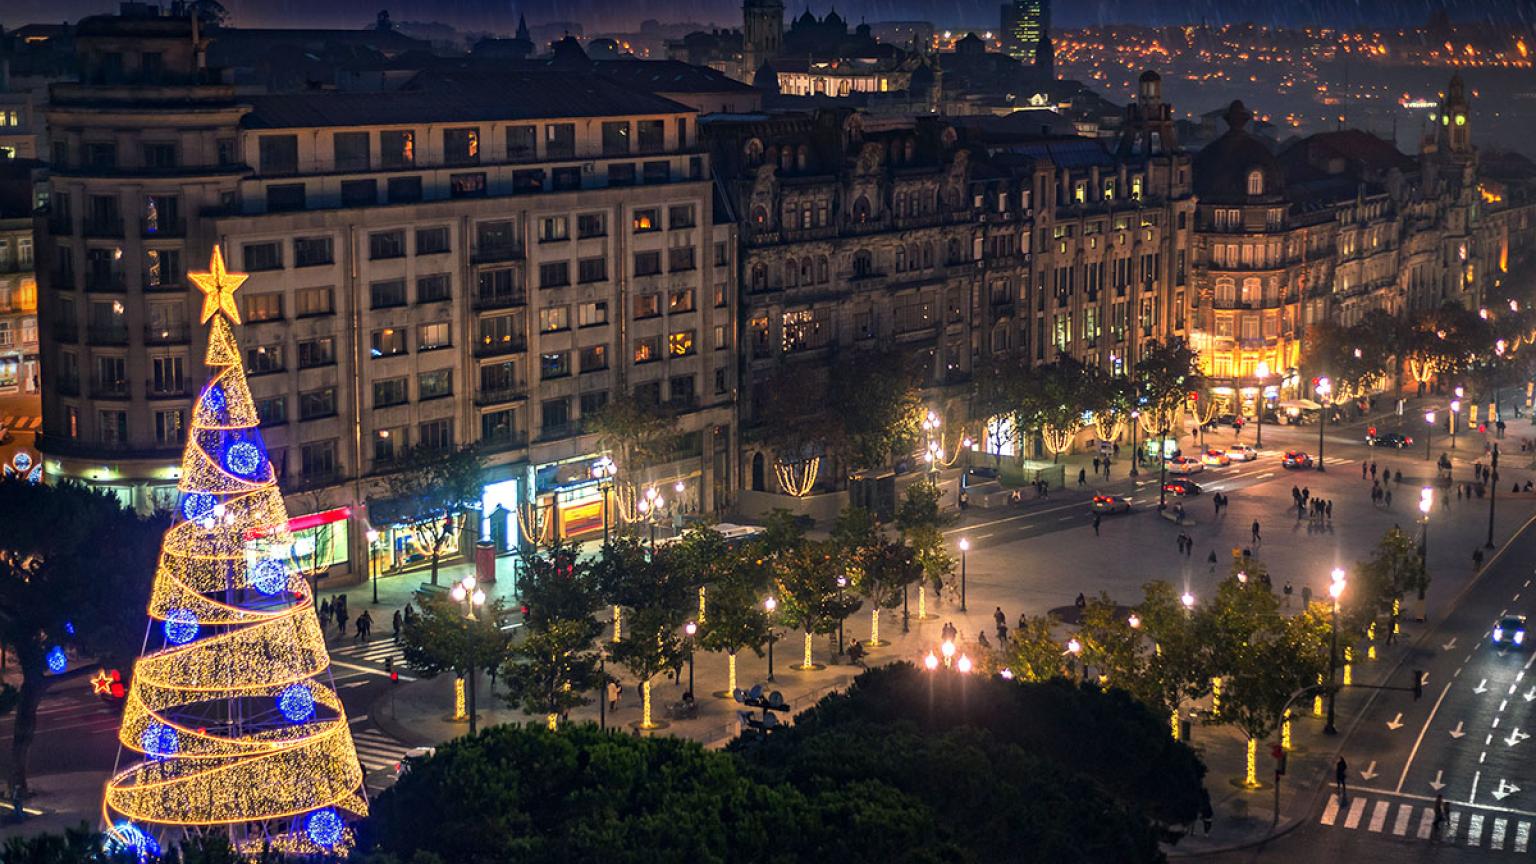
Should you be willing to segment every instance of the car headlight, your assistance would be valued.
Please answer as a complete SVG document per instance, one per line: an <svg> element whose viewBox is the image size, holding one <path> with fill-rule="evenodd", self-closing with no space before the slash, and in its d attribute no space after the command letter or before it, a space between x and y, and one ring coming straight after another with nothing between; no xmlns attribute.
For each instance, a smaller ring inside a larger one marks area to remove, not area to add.
<svg viewBox="0 0 1536 864"><path fill-rule="evenodd" d="M1500 641L1503 637L1503 633L1502 628L1498 627L1494 627L1492 635L1494 641Z"/></svg>
<svg viewBox="0 0 1536 864"><path fill-rule="evenodd" d="M1523 630L1519 630L1514 633L1513 639L1514 643L1518 645L1523 643L1523 639L1525 634Z"/></svg>

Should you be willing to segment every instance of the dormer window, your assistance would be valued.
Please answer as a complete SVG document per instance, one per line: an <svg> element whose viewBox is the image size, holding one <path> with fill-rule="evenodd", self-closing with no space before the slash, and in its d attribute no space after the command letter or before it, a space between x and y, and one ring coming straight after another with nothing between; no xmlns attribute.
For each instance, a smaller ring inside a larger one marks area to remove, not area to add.
<svg viewBox="0 0 1536 864"><path fill-rule="evenodd" d="M1247 194L1251 196L1256 196L1264 194L1264 183L1262 171L1255 169L1248 173L1247 180Z"/></svg>

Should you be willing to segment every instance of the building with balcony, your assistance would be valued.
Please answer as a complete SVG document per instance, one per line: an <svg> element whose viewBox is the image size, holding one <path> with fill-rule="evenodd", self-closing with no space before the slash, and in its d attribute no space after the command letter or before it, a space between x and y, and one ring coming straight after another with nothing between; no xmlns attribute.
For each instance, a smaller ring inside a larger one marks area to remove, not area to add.
<svg viewBox="0 0 1536 864"><path fill-rule="evenodd" d="M38 354L39 340L37 319L38 293L35 269L35 244L33 218L35 184L42 171L42 163L34 159L14 158L0 161L0 393L22 393L37 396L41 385Z"/></svg>
<svg viewBox="0 0 1536 864"><path fill-rule="evenodd" d="M44 451L49 473L105 486L143 510L171 506L188 409L201 382L203 337L184 273L203 268L216 242L231 268L250 275L237 296L243 324L237 331L268 448L295 517L331 531L336 569L365 562L364 527L383 531L384 566L404 566L421 554L408 526L370 525L367 505L385 500L386 479L409 449L476 445L489 455L486 513L504 505L492 536L516 538L522 529L566 538L601 533L604 510L590 468L601 449L585 422L613 398L630 395L670 418L672 434L657 465L619 467L621 482L683 488L667 496L683 512L715 512L728 502L735 380L733 224L719 218L694 108L584 72L544 70L474 83L446 82L393 94L329 93L236 97L201 64L203 41L188 18L101 18L79 25L82 83L53 87L48 117L56 171L43 234Z"/></svg>

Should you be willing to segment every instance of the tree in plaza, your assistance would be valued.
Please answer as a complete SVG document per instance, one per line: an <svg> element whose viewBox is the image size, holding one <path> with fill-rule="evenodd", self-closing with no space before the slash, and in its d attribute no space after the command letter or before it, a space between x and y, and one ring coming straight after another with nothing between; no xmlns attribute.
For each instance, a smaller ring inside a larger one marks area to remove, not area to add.
<svg viewBox="0 0 1536 864"><path fill-rule="evenodd" d="M924 481L916 481L908 485L894 518L894 522L903 539L912 547L927 578L937 593L954 572L955 562L944 541L943 529L952 523L952 518L943 513L940 504L942 491L936 484Z"/></svg>
<svg viewBox="0 0 1536 864"><path fill-rule="evenodd" d="M22 677L21 686L0 697L0 705L11 700L16 714L11 744L10 785L26 791L28 754L35 735L38 706L52 683L70 662L69 655L92 657L109 666L127 665L142 644L145 609L163 522L139 518L110 495L71 482L45 486L14 478L0 482L0 645L9 646Z"/></svg>
<svg viewBox="0 0 1536 864"><path fill-rule="evenodd" d="M585 420L588 429L597 436L599 447L613 454L622 488L629 490L627 497L631 499L641 471L652 463L664 449L672 428L671 423L660 411L631 394L621 394L610 400L593 416Z"/></svg>
<svg viewBox="0 0 1536 864"><path fill-rule="evenodd" d="M821 668L813 659L813 635L835 632L840 621L859 608L861 601L848 582L844 566L837 554L838 548L833 542L804 541L793 551L777 560L773 568L773 576L779 603L778 615L787 625L805 631L803 659L800 668L807 670Z"/></svg>
<svg viewBox="0 0 1536 864"><path fill-rule="evenodd" d="M1140 621L1140 628L1152 646L1150 655L1144 655L1142 665L1118 683L1151 709L1169 717L1174 738L1179 736L1178 713L1184 700L1201 698L1210 690L1210 656L1207 645L1203 641L1193 611L1185 608L1178 593L1168 582L1154 581L1144 585L1142 602L1134 610Z"/></svg>
<svg viewBox="0 0 1536 864"><path fill-rule="evenodd" d="M1063 676L1065 672L1066 654L1064 640L1055 633L1055 623L1048 616L1025 616L1023 625L1013 630L1006 644L998 646L999 655L998 662L1016 680L1037 682Z"/></svg>
<svg viewBox="0 0 1536 864"><path fill-rule="evenodd" d="M591 617L582 619L561 619L548 622L542 627L531 629L520 642L513 645L502 668L506 689L504 697L508 704L532 714L543 714L552 728L568 717L571 709L592 703L588 694L601 688L603 684L598 651L594 649L594 641L602 626Z"/></svg>
<svg viewBox="0 0 1536 864"><path fill-rule="evenodd" d="M1021 407L1018 391L1029 376L1027 358L1014 354L1001 355L984 352L982 356L974 360L970 382L969 403L973 417L984 425L985 437L980 439L986 451L991 453L995 464L1001 460L1003 447L1017 436L1018 428L1013 423Z"/></svg>
<svg viewBox="0 0 1536 864"><path fill-rule="evenodd" d="M559 621L590 618L603 603L592 558L582 559L576 546L557 542L545 551L531 550L521 555L522 569L518 583L519 597L528 610L528 625L535 629L543 628Z"/></svg>
<svg viewBox="0 0 1536 864"><path fill-rule="evenodd" d="M1369 338L1377 331L1358 324L1348 328L1330 321L1322 321L1308 327L1303 341L1301 366L1306 378L1328 377L1332 383L1332 394L1340 402L1361 397L1373 389L1388 370L1388 354L1372 345Z"/></svg>
<svg viewBox="0 0 1536 864"><path fill-rule="evenodd" d="M1378 542L1370 560L1357 564L1354 583L1356 589L1348 592L1349 605L1365 616L1374 619L1383 613L1395 613L1403 597L1412 590L1422 601L1429 583L1429 576L1415 541L1396 527L1386 531Z"/></svg>
<svg viewBox="0 0 1536 864"><path fill-rule="evenodd" d="M879 636L879 620L882 609L893 609L900 605L908 587L924 578L923 568L914 549L900 540L888 539L868 511L861 508L848 508L843 511L832 531L832 539L837 548L837 554L845 563L845 572L850 583L861 596L869 601L871 612L871 633L867 646L878 647L888 644Z"/></svg>
<svg viewBox="0 0 1536 864"><path fill-rule="evenodd" d="M467 702L466 711L471 735L477 730L476 705L477 676L480 672L498 669L507 659L511 645L511 634L503 628L509 614L501 599L489 600L469 616L464 604L444 594L422 599L419 614L413 616L404 626L401 638L404 663L415 671L429 677L451 671L465 683Z"/></svg>
<svg viewBox="0 0 1536 864"><path fill-rule="evenodd" d="M426 541L431 564L430 583L437 586L441 553L448 540L460 530L466 513L478 507L482 497L484 480L483 457L473 445L460 448L434 448L423 445L410 449L400 462L398 470L387 478L389 499L370 506L370 519L376 524L408 523Z"/></svg>
<svg viewBox="0 0 1536 864"><path fill-rule="evenodd" d="M288 518L273 466L266 453L231 323L240 323L233 293L244 277L226 272L217 246L208 272L188 274L205 294L202 320L210 325L204 362L212 374L194 402L181 466L176 520L165 533L147 608L152 625L144 637L145 651L135 664L119 727L120 769L107 781L102 809L115 842L147 850L160 834L223 833L242 855L253 856L268 850L316 856L346 851L351 839L344 814L367 815L362 775L344 708L328 678L329 659L309 586L287 563ZM96 536L83 542L116 551L111 537Z"/></svg>
<svg viewBox="0 0 1536 864"><path fill-rule="evenodd" d="M1090 670L1097 672L1101 685L1129 689L1127 685L1141 676L1146 654L1139 626L1133 627L1128 614L1110 599L1106 593L1088 600L1082 612L1076 636L1081 647L1080 660L1085 671Z"/></svg>
<svg viewBox="0 0 1536 864"><path fill-rule="evenodd" d="M683 533L677 542L668 545L662 552L669 560L669 565L677 569L696 592L698 599L697 623L702 625L708 617L709 603L708 597L711 587L723 579L733 566L736 551L725 537L711 526L701 524L693 527Z"/></svg>
<svg viewBox="0 0 1536 864"><path fill-rule="evenodd" d="M1150 341L1133 368L1133 378L1143 412L1156 419L1159 432L1171 431L1170 424L1191 391L1198 391L1203 383L1198 364L1198 354L1179 338L1174 337L1164 341Z"/></svg>
<svg viewBox="0 0 1536 864"><path fill-rule="evenodd" d="M922 412L917 383L910 359L898 351L856 351L849 354L829 380L827 397L839 420L842 453L850 469L874 468L890 464L892 457L900 449L917 441Z"/></svg>
<svg viewBox="0 0 1536 864"><path fill-rule="evenodd" d="M612 645L610 649L611 656L628 670L635 678L641 693L642 709L641 729L653 729L662 725L652 721L652 678L668 669L680 669L686 653L684 642L680 634L683 615L675 606L671 608L658 604L647 604L635 609L631 615L629 632L623 640Z"/></svg>
<svg viewBox="0 0 1536 864"><path fill-rule="evenodd" d="M590 565L591 577L601 602L611 607L612 641L620 643L625 637L624 610L638 608L654 601L656 586L662 582L663 567L661 560L652 556L646 546L635 537L622 536L613 538L604 545L596 559ZM679 580L665 579L667 590L680 593L684 588ZM680 606L683 601L678 597L669 597L664 600L671 607Z"/></svg>
<svg viewBox="0 0 1536 864"><path fill-rule="evenodd" d="M770 635L770 618L762 603L772 588L771 571L751 549L737 548L727 550L727 556L721 564L723 569L710 587L708 611L698 633L698 645L706 650L723 652L727 657L728 674L726 687L721 692L728 695L737 687L737 656L741 650L749 649L760 656Z"/></svg>

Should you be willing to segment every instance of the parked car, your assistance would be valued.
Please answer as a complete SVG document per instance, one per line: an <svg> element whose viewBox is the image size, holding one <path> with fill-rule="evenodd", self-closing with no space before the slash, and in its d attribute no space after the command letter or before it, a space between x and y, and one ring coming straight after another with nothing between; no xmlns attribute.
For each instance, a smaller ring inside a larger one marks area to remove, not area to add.
<svg viewBox="0 0 1536 864"><path fill-rule="evenodd" d="M1246 444L1236 444L1229 448L1225 451L1230 460L1235 461L1248 462L1256 460L1259 455L1259 451L1255 448Z"/></svg>
<svg viewBox="0 0 1536 864"><path fill-rule="evenodd" d="M1282 463L1283 467L1290 469L1311 469L1314 465L1313 458L1308 454L1302 451L1296 450L1289 450L1284 453Z"/></svg>
<svg viewBox="0 0 1536 864"><path fill-rule="evenodd" d="M1163 490L1170 495L1181 496L1188 496L1199 495L1203 490L1196 482L1184 477L1168 479L1163 486Z"/></svg>
<svg viewBox="0 0 1536 864"><path fill-rule="evenodd" d="M1367 446L1380 447L1390 447L1401 449L1412 444L1411 437L1395 432L1384 432L1386 433L1368 434L1365 439Z"/></svg>
<svg viewBox="0 0 1536 864"><path fill-rule="evenodd" d="M1201 458L1201 462L1206 465L1213 466L1222 467L1230 465L1232 460L1230 456L1222 449L1207 449Z"/></svg>
<svg viewBox="0 0 1536 864"><path fill-rule="evenodd" d="M1167 460L1167 469L1169 473L1178 474L1188 474L1200 472L1204 469L1204 465L1198 460L1182 456L1178 456Z"/></svg>
<svg viewBox="0 0 1536 864"><path fill-rule="evenodd" d="M1525 639L1526 615L1505 615L1497 621L1492 631L1492 641L1495 646L1502 647L1522 647Z"/></svg>
<svg viewBox="0 0 1536 864"><path fill-rule="evenodd" d="M1110 514L1114 513L1127 512L1131 509L1131 500L1125 496L1118 496L1097 494L1092 499L1091 508L1093 512Z"/></svg>

